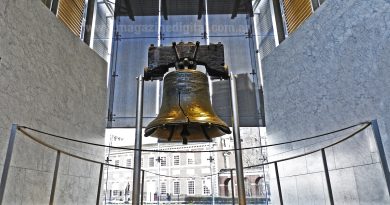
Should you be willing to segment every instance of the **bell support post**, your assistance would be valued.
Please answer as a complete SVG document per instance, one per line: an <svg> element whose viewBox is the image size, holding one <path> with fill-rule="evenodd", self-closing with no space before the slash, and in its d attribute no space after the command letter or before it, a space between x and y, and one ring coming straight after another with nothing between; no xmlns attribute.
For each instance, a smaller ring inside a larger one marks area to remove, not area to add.
<svg viewBox="0 0 390 205"><path fill-rule="evenodd" d="M236 169L236 173L238 189L238 194L239 204L242 205L246 205L245 191L244 176L243 170L242 155L241 147L240 128L239 122L238 103L237 94L236 83L236 79L232 72L230 75L230 77L231 95L233 123L233 135L234 143L235 155Z"/></svg>
<svg viewBox="0 0 390 205"><path fill-rule="evenodd" d="M134 159L133 180L132 205L139 205L140 203L140 188L141 160L142 138L142 126L143 104L144 82L143 76L141 74L137 79L137 100L136 123L135 144Z"/></svg>

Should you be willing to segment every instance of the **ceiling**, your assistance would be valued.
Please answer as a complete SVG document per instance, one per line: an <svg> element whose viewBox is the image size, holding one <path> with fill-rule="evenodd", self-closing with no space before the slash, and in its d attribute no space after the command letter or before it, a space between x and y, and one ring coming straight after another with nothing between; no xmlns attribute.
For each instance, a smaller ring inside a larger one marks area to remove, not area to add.
<svg viewBox="0 0 390 205"><path fill-rule="evenodd" d="M199 19L205 12L205 0L161 0L161 12L165 19L168 19L170 15L198 15ZM136 16L157 16L159 8L159 0L117 0L119 7L117 5L117 15L124 16L128 16L134 21ZM243 14L247 13L251 15L253 14L252 1L250 0L207 0L207 6L208 14L232 14L232 19L238 14Z"/></svg>

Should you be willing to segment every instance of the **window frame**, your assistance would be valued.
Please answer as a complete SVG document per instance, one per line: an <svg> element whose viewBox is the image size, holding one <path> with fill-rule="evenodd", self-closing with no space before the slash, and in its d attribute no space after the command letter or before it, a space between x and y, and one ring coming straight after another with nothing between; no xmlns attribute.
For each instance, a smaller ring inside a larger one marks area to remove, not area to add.
<svg viewBox="0 0 390 205"><path fill-rule="evenodd" d="M173 165L176 166L180 166L180 155L174 155L173 158Z"/></svg>
<svg viewBox="0 0 390 205"><path fill-rule="evenodd" d="M173 184L173 194L176 195L180 195L180 181L174 181Z"/></svg>
<svg viewBox="0 0 390 205"><path fill-rule="evenodd" d="M127 158L126 161L126 167L132 167L132 162L131 158Z"/></svg>
<svg viewBox="0 0 390 205"><path fill-rule="evenodd" d="M195 163L195 159L194 155L187 155L187 165L194 165Z"/></svg>
<svg viewBox="0 0 390 205"><path fill-rule="evenodd" d="M187 183L187 194L190 195L195 195L195 180L188 180ZM190 185L192 182L192 187L190 187ZM191 190L192 188L192 193L190 192Z"/></svg>
<svg viewBox="0 0 390 205"><path fill-rule="evenodd" d="M160 166L165 166L163 167L167 166L167 157L163 156L164 157L160 157Z"/></svg>
<svg viewBox="0 0 390 205"><path fill-rule="evenodd" d="M154 163L155 158L153 157L149 157L149 159L148 166L151 167L155 167L155 161ZM151 164L152 164L152 165L151 166Z"/></svg>
<svg viewBox="0 0 390 205"><path fill-rule="evenodd" d="M167 194L167 184L164 180L163 182L160 182L160 195L164 195ZM164 186L164 190L163 188Z"/></svg>
<svg viewBox="0 0 390 205"><path fill-rule="evenodd" d="M120 166L120 160L116 160L114 161L115 169L119 169L120 168L116 166Z"/></svg>
<svg viewBox="0 0 390 205"><path fill-rule="evenodd" d="M207 195L207 196L211 194L211 186L210 188L207 184L207 181L205 180L203 180L202 186L203 184L202 189L202 193L203 195ZM206 192L207 189L208 192Z"/></svg>

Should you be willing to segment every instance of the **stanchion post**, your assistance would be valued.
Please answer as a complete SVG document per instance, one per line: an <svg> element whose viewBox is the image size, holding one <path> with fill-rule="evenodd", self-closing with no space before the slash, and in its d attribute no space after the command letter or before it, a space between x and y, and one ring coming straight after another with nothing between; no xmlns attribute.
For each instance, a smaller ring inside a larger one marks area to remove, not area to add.
<svg viewBox="0 0 390 205"><path fill-rule="evenodd" d="M8 176L8 173L10 166L13 150L16 134L17 129L18 125L16 124L12 124L10 136L4 164L1 180L0 187L0 205L1 205L4 197L5 189Z"/></svg>
<svg viewBox="0 0 390 205"><path fill-rule="evenodd" d="M51 189L50 200L49 204L52 205L54 204L54 201L56 186L58 173L60 160L61 153L62 152L58 151L57 152L55 167L53 177L52 185Z"/></svg>
<svg viewBox="0 0 390 205"><path fill-rule="evenodd" d="M373 120L372 122L371 120L371 125L373 132L376 144L381 162L382 167L386 183L388 191L389 197L390 195L390 174L388 165L387 160L384 149L380 132L377 120Z"/></svg>
<svg viewBox="0 0 390 205"><path fill-rule="evenodd" d="M145 172L146 171L142 170L142 180L141 195L141 205L143 205L144 197L144 182Z"/></svg>
<svg viewBox="0 0 390 205"><path fill-rule="evenodd" d="M233 173L233 169L230 169L231 184L231 188L232 200L232 205L236 204L235 203L234 198L234 182Z"/></svg>
<svg viewBox="0 0 390 205"><path fill-rule="evenodd" d="M144 81L144 80L142 75L140 75L137 79L137 101L136 122L135 144L134 159L133 181L132 203L134 205L139 205L140 203L140 182L141 164L141 160L142 138L142 126L143 104Z"/></svg>
<svg viewBox="0 0 390 205"><path fill-rule="evenodd" d="M241 145L241 144L239 120L238 105L237 95L236 82L236 77L232 74L234 73L230 73L230 77L231 97L232 105L233 127L233 133L234 143L235 153L236 171L238 194L239 204L241 205L246 205L245 190L244 176L243 169Z"/></svg>
<svg viewBox="0 0 390 205"><path fill-rule="evenodd" d="M279 174L277 162L274 163L275 169L276 178L277 182L277 185L279 197L280 205L283 205L283 200L281 187L280 183L280 179Z"/></svg>
<svg viewBox="0 0 390 205"><path fill-rule="evenodd" d="M98 183L97 196L96 205L99 205L100 201L101 190L101 186L103 173L104 164L102 163L101 162L100 167L99 178Z"/></svg>
<svg viewBox="0 0 390 205"><path fill-rule="evenodd" d="M330 180L328 167L327 162L325 149L321 149L323 165L324 166L324 170L326 179L327 187L329 198L330 204L333 205L334 205L334 201L333 196L331 184Z"/></svg>

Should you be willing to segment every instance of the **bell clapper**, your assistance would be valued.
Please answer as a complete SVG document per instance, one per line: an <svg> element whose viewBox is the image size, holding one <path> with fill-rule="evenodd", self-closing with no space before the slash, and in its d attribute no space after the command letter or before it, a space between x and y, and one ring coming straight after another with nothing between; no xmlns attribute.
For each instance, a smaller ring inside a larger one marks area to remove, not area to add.
<svg viewBox="0 0 390 205"><path fill-rule="evenodd" d="M206 130L205 125L201 125L201 127L202 131L206 138L206 139L210 141L211 139L209 135L208 135Z"/></svg>
<svg viewBox="0 0 390 205"><path fill-rule="evenodd" d="M183 130L182 128L181 136L183 140L183 144L188 144L188 136L190 136L190 133L188 132L187 125L183 125Z"/></svg>
<svg viewBox="0 0 390 205"><path fill-rule="evenodd" d="M157 129L158 128L151 128L153 129L148 129L150 130L146 129L145 132L144 136L147 137L154 133Z"/></svg>
<svg viewBox="0 0 390 205"><path fill-rule="evenodd" d="M171 141L174 133L175 128L174 124L173 126L170 126L170 133L168 138L167 141Z"/></svg>

